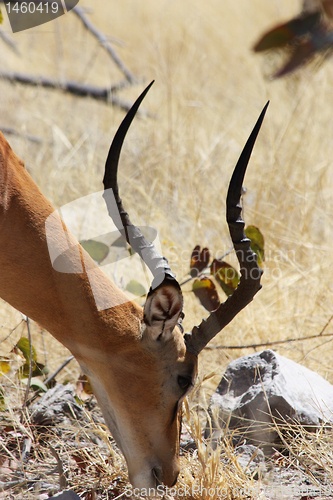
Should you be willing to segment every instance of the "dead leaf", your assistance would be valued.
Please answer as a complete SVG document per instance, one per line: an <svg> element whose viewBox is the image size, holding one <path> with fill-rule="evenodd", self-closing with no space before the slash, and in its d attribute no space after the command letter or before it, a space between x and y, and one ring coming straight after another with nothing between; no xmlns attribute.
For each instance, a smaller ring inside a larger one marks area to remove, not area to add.
<svg viewBox="0 0 333 500"><path fill-rule="evenodd" d="M71 454L71 456L75 461L77 465L80 470L81 475L82 474L86 473L87 468L89 464L86 459L86 458L81 455L83 454L77 453L73 453L75 454Z"/></svg>
<svg viewBox="0 0 333 500"><path fill-rule="evenodd" d="M210 258L210 254L209 249L205 247L201 251L201 248L198 244L193 250L191 255L190 266L190 274L192 277L196 277L201 272L208 266Z"/></svg>
<svg viewBox="0 0 333 500"><path fill-rule="evenodd" d="M210 277L205 276L197 279L193 283L192 290L197 298L198 298L205 309L210 312L218 308L220 304L218 293L216 287L214 283Z"/></svg>
<svg viewBox="0 0 333 500"><path fill-rule="evenodd" d="M77 382L76 387L76 392L77 396L82 400L80 401L85 401L88 399L90 399L93 394L93 391L89 380L87 376L83 374L81 374Z"/></svg>

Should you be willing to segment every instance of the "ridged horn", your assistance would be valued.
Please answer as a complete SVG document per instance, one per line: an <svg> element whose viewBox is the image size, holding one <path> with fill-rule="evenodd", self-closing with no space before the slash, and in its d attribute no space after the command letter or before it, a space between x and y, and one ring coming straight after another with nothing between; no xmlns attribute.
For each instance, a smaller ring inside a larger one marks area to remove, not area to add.
<svg viewBox="0 0 333 500"><path fill-rule="evenodd" d="M139 228L132 224L128 214L123 207L122 200L119 195L119 191L117 178L119 159L122 147L126 134L141 103L154 82L153 80L140 95L126 115L117 131L110 147L105 167L105 172L103 180L104 188L104 192L103 196L106 202L109 214L117 228L124 237L133 250L138 253L153 274L154 278L151 286L150 293L162 284L169 284L174 286L180 290L179 285L175 278L175 274L171 270L166 258L160 255L153 244L144 237Z"/></svg>
<svg viewBox="0 0 333 500"><path fill-rule="evenodd" d="M247 166L257 137L265 115L269 102L267 102L256 123L252 132L249 137L237 163L230 181L227 197L226 206L226 216L230 234L233 244L240 266L241 276L240 281L238 286L231 296L214 311L210 315L208 318L203 320L200 325L193 328L191 334L185 334L185 339L187 350L197 355L209 343L211 339L225 327L245 306L251 302L254 296L261 288L260 280L263 272L258 265L256 254L251 250L250 245L251 241L246 237L244 230L245 224L241 217L241 207L240 202L243 182Z"/></svg>

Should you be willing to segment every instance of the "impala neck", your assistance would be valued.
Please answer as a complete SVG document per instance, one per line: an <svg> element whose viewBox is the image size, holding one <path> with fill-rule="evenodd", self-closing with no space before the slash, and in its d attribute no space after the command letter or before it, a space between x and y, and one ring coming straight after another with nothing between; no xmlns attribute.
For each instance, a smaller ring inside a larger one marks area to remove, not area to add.
<svg viewBox="0 0 333 500"><path fill-rule="evenodd" d="M38 323L68 348L78 359L86 357L86 350L104 350L108 348L121 348L121 339L126 335L126 342L135 341L139 337L142 313L141 308L130 302L126 297L95 264L86 252L81 248L56 215L49 216L54 213L54 209L25 170L23 162L18 158L0 132L0 296L14 307ZM51 262L45 226L48 219L48 229L56 244L61 245L65 238L68 246L61 259L62 268L71 272L60 272L54 269ZM96 303L109 306L106 310L98 310Z"/></svg>

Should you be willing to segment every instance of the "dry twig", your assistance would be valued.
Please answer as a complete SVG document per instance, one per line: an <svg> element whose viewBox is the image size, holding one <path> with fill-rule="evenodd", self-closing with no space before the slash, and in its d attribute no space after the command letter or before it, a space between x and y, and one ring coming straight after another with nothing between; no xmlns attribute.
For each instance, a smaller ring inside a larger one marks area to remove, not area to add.
<svg viewBox="0 0 333 500"><path fill-rule="evenodd" d="M211 346L207 346L203 349L211 350L222 349L242 349L262 347L273 346L273 345L282 344L299 341L302 341L312 339L326 337L333 337L333 333L328 333L326 334L320 333L315 335L303 337L295 338L291 338L287 339L268 342L248 344L249 345L236 345L232 346L224 345Z"/></svg>
<svg viewBox="0 0 333 500"><path fill-rule="evenodd" d="M48 386L53 379L58 375L63 368L69 364L69 362L73 360L75 356L71 355L64 361L58 369L45 380L44 384L47 386Z"/></svg>
<svg viewBox="0 0 333 500"><path fill-rule="evenodd" d="M88 18L85 13L84 9L76 5L72 10L79 18L87 29L94 35L101 44L107 51L115 63L125 76L128 83L133 84L138 83L138 79L135 76L126 66L120 58L115 50L110 43L105 34L100 31Z"/></svg>
<svg viewBox="0 0 333 500"><path fill-rule="evenodd" d="M42 143L42 139L40 137L29 134L24 134L17 130L11 127L5 126L1 126L0 124L0 131L5 134L13 135L26 138L28 140L35 143L40 144Z"/></svg>
<svg viewBox="0 0 333 500"><path fill-rule="evenodd" d="M118 84L110 87L99 87L87 84L82 84L78 82L70 81L61 82L52 78L41 76L38 77L29 75L23 73L0 71L0 78L12 82L16 82L28 85L37 86L60 90L75 95L83 97L89 97L111 103L112 105L117 106L126 111L127 111L131 108L133 103L127 100L114 95L113 91L118 90L125 85L123 81ZM154 117L147 110L141 109L141 114L147 116Z"/></svg>
<svg viewBox="0 0 333 500"><path fill-rule="evenodd" d="M59 475L59 478L60 490L64 490L65 489L67 485L67 480L64 471L62 462L56 450L51 446L49 446L49 449L54 458L56 459L57 463L57 467Z"/></svg>
<svg viewBox="0 0 333 500"><path fill-rule="evenodd" d="M21 320L16 326L12 328L9 334L4 338L0 340L0 344L6 341L12 334L22 323L24 320L25 319L21 319Z"/></svg>
<svg viewBox="0 0 333 500"><path fill-rule="evenodd" d="M17 48L16 44L10 35L1 27L0 28L0 36L5 43L18 55L20 55L20 54Z"/></svg>

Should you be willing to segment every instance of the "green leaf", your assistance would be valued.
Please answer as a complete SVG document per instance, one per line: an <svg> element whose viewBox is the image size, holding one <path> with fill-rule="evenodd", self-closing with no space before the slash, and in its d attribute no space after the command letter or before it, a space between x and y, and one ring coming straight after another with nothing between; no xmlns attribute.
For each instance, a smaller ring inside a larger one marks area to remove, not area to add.
<svg viewBox="0 0 333 500"><path fill-rule="evenodd" d="M91 257L94 260L99 264L106 258L109 253L109 246L104 243L90 239L88 240L84 240L80 242L81 245L87 252Z"/></svg>
<svg viewBox="0 0 333 500"><path fill-rule="evenodd" d="M131 246L128 246L128 250L127 248L130 257L134 256L136 253L137 252L133 249L132 248Z"/></svg>
<svg viewBox="0 0 333 500"><path fill-rule="evenodd" d="M33 372L33 376L42 376L46 377L48 376L50 372L49 368L45 365L38 362L37 361L35 370Z"/></svg>
<svg viewBox="0 0 333 500"><path fill-rule="evenodd" d="M126 248L127 246L127 242L124 236L121 235L121 236L116 239L116 240L112 242L111 246L122 248Z"/></svg>
<svg viewBox="0 0 333 500"><path fill-rule="evenodd" d="M32 374L34 377L39 376L44 376L49 372L48 368L44 365L40 363L37 362L33 370Z"/></svg>
<svg viewBox="0 0 333 500"><path fill-rule="evenodd" d="M214 259L211 265L211 273L215 278L227 296L231 295L237 287L240 279L239 275L235 268L226 262Z"/></svg>
<svg viewBox="0 0 333 500"><path fill-rule="evenodd" d="M22 353L26 360L28 365L30 362L30 348L29 341L26 337L21 337L16 346ZM32 346L33 359L33 363L35 364L37 360L37 355L34 347Z"/></svg>
<svg viewBox="0 0 333 500"><path fill-rule="evenodd" d="M217 290L215 285L211 278L204 276L200 278L195 279L192 286L192 290L197 298L199 299L203 307L210 312L218 308L220 302Z"/></svg>
<svg viewBox="0 0 333 500"><path fill-rule="evenodd" d="M41 376L43 377L48 374L49 370L46 366L40 363L37 362L33 364L32 376L35 377ZM23 366L20 367L18 374L19 378L25 378L29 377L30 365L30 364L26 362Z"/></svg>
<svg viewBox="0 0 333 500"><path fill-rule="evenodd" d="M24 365L20 367L17 374L20 379L27 378L29 377L30 366L29 363L25 363Z"/></svg>
<svg viewBox="0 0 333 500"><path fill-rule="evenodd" d="M257 257L258 264L260 267L262 263L265 259L264 245L264 238L261 232L257 227L253 226L249 226L245 229L245 233L247 237L251 240L251 247L252 251L256 253Z"/></svg>
<svg viewBox="0 0 333 500"><path fill-rule="evenodd" d="M36 390L40 389L44 391L45 393L48 390L45 384L37 377L32 377L30 382L30 386L34 389ZM21 380L23 384L28 385L28 378L22 378Z"/></svg>
<svg viewBox="0 0 333 500"><path fill-rule="evenodd" d="M5 360L1 360L0 363L0 376L3 375L7 374L10 371L11 367L9 362Z"/></svg>
<svg viewBox="0 0 333 500"><path fill-rule="evenodd" d="M146 290L142 284L135 280L132 280L127 284L126 289L127 291L137 296L143 296L147 294Z"/></svg>

